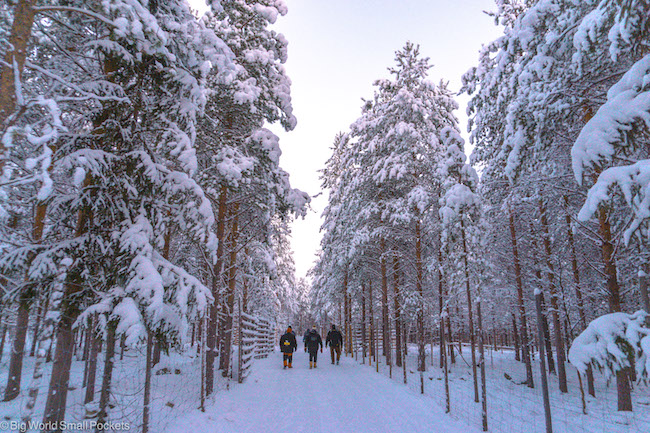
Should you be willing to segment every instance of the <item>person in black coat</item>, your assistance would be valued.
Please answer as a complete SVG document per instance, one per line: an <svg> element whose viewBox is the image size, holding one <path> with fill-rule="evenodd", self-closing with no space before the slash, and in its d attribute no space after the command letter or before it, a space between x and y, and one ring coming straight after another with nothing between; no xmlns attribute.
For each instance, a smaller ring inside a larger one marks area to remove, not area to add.
<svg viewBox="0 0 650 433"><path fill-rule="evenodd" d="M325 347L330 346L331 358L331 363L334 364L335 360L335 352L336 354L336 364L338 365L340 359L343 341L343 337L341 333L336 329L335 325L332 325L331 329L328 333L326 338Z"/></svg>
<svg viewBox="0 0 650 433"><path fill-rule="evenodd" d="M323 348L323 344L321 336L318 333L314 327L310 332L305 339L305 347L309 354L310 368L316 368L317 358L319 345L322 354Z"/></svg>
<svg viewBox="0 0 650 433"><path fill-rule="evenodd" d="M283 354L283 359L284 369L288 368L292 368L292 358L293 352L297 350L297 344L296 340L295 335L292 330L291 326L289 326L286 333L280 337L280 349Z"/></svg>

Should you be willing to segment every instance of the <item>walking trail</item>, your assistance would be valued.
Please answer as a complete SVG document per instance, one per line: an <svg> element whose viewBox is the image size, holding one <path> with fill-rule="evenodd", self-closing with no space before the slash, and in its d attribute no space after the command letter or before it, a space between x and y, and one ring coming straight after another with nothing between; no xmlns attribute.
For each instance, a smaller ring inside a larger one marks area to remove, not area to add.
<svg viewBox="0 0 650 433"><path fill-rule="evenodd" d="M283 370L281 354L276 352L269 357L255 362L253 371L242 385L233 384L229 391L219 391L207 406L205 413L198 411L190 412L165 431L169 433L201 432L206 433L302 433L377 432L478 433L472 427L452 419L430 398L415 393L402 384L375 373L374 368L359 364L351 358L342 357L339 366L330 364L329 351L325 350L319 357L318 369L309 370L308 355L300 351L294 354L294 368Z"/></svg>

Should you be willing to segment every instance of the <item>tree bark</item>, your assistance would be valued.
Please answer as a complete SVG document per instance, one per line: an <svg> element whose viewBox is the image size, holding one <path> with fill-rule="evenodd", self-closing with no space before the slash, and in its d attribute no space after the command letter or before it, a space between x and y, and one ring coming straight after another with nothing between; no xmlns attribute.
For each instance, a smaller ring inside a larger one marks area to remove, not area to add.
<svg viewBox="0 0 650 433"><path fill-rule="evenodd" d="M396 366L401 367L402 365L402 355L401 316L400 307L399 284L399 260L396 254L393 258L393 269L394 291L393 298L394 296L394 315L396 342L396 351L395 356L396 362Z"/></svg>
<svg viewBox="0 0 650 433"><path fill-rule="evenodd" d="M480 294L477 303L477 322L479 339L478 343L479 349L479 362L481 374L482 416L482 425L483 431L488 431L487 406L487 394L486 381L485 364L484 341L483 325L481 307L482 300Z"/></svg>
<svg viewBox="0 0 650 433"><path fill-rule="evenodd" d="M365 359L367 355L367 347L368 349L366 330L366 319L367 321L366 312L366 302L365 285L362 281L361 292L361 296L362 318L361 325L362 343L362 347L363 363L365 363Z"/></svg>
<svg viewBox="0 0 650 433"><path fill-rule="evenodd" d="M231 226L230 243L230 260L228 280L228 291L226 296L225 327L224 332L223 349L220 358L220 367L223 377L227 376L230 366L230 358L232 342L233 320L234 309L235 291L237 272L238 222L239 203L235 202L233 206L233 221Z"/></svg>
<svg viewBox="0 0 650 433"><path fill-rule="evenodd" d="M224 240L224 230L226 213L227 193L227 188L223 186L219 198L217 222L217 232L216 234L218 242L216 263L213 268L212 294L215 299L210 307L209 316L206 324L205 383L205 395L208 396L213 393L214 385L214 366L217 348L217 328L219 320L219 302L223 268Z"/></svg>
<svg viewBox="0 0 650 433"><path fill-rule="evenodd" d="M98 424L102 424L107 419L109 406L114 362L117 323L113 321L109 321L107 328L107 333L104 366L101 392L100 393L99 407Z"/></svg>
<svg viewBox="0 0 650 433"><path fill-rule="evenodd" d="M512 316L513 334L513 342L515 350L515 359L516 361L520 361L522 360L520 348L520 344L515 314L513 312Z"/></svg>
<svg viewBox="0 0 650 433"><path fill-rule="evenodd" d="M101 336L96 334L95 327L95 321L94 319L92 325L87 331L90 337L90 348L88 358L85 385L86 386L84 403L88 403L94 401L95 393L97 358L99 353L102 340Z"/></svg>
<svg viewBox="0 0 650 433"><path fill-rule="evenodd" d="M465 279L465 285L468 310L468 317L471 351L471 355L474 389L474 401L478 403L479 401L478 378L476 356L476 346L474 328L472 306L472 300L470 286L470 278L468 258L469 251L468 250L464 225L464 223L461 219L462 244L464 257L463 260Z"/></svg>
<svg viewBox="0 0 650 433"><path fill-rule="evenodd" d="M9 369L7 383L4 396L4 401L10 401L14 399L19 395L20 391L25 344L28 325L30 301L30 294L24 290L20 297L16 323L16 329L14 339L12 344Z"/></svg>
<svg viewBox="0 0 650 433"><path fill-rule="evenodd" d="M601 250L604 267L604 272L607 278L608 301L609 301L610 312L621 312L620 287L617 278L617 268L614 253L613 238L606 208L601 206L598 213L599 219L599 233L602 239ZM632 411L631 389L628 369L616 371L616 379L618 399L618 411Z"/></svg>
<svg viewBox="0 0 650 433"><path fill-rule="evenodd" d="M14 10L14 18L9 39L9 47L13 47L13 49L7 49L4 59L5 66L0 66L0 136L4 133L11 122L11 118L16 111L18 102L16 96L15 83L19 81L23 71L28 49L28 44L31 34L34 21L36 0L19 0L17 5ZM6 148L4 144L0 142L0 173L4 170ZM19 77L14 76L17 72Z"/></svg>
<svg viewBox="0 0 650 433"><path fill-rule="evenodd" d="M534 388L534 383L533 378L531 361L529 349L529 341L528 337L527 324L523 293L523 285L516 234L514 216L512 209L509 209L509 221L511 240L513 251L513 256L519 308L520 320L521 322L520 327L522 354L526 369L527 383L528 387Z"/></svg>
<svg viewBox="0 0 650 433"><path fill-rule="evenodd" d="M43 419L44 424L57 425L64 420L65 414L71 363L74 349L74 333L72 327L80 313L77 296L82 289L81 280L78 270L72 268L68 273L64 286L63 294L59 305L60 319L56 333L56 345L50 381ZM82 236L86 230L86 224L90 217L90 212L86 207L79 210L75 232L75 238ZM82 187L87 188L91 182L91 175L87 174ZM49 347L47 357L49 358L52 346Z"/></svg>
<svg viewBox="0 0 650 433"><path fill-rule="evenodd" d="M554 333L556 349L557 365L559 388L562 393L567 393L568 391L565 364L565 353L564 342L562 336L562 329L560 317L557 288L555 282L555 276L554 267L552 261L552 256L547 209L542 199L539 202L540 209L542 230L543 230L543 241L546 258L547 270L547 277L551 294L552 319L554 324Z"/></svg>
<svg viewBox="0 0 650 433"><path fill-rule="evenodd" d="M368 280L368 289L369 293L368 296L369 308L370 342L370 353L374 361L376 362L375 347L374 332L375 334L374 325L373 298L372 289L372 280Z"/></svg>
<svg viewBox="0 0 650 433"><path fill-rule="evenodd" d="M148 433L149 429L150 403L150 399L152 371L153 362L152 361L152 352L153 340L152 333L150 330L147 335L146 356L144 393L143 398L144 402L143 407L143 420L142 433Z"/></svg>
<svg viewBox="0 0 650 433"><path fill-rule="evenodd" d="M416 291L420 299L417 312L418 344L419 351L418 354L418 371L422 372L426 371L425 352L424 319L423 271L421 239L421 222L418 216L416 220L415 231L416 253Z"/></svg>
<svg viewBox="0 0 650 433"><path fill-rule="evenodd" d="M388 299L388 282L387 273L386 252L385 239L382 237L380 241L380 264L382 288L382 338L383 354L386 358L386 364L391 366L391 355L390 330L389 318Z"/></svg>

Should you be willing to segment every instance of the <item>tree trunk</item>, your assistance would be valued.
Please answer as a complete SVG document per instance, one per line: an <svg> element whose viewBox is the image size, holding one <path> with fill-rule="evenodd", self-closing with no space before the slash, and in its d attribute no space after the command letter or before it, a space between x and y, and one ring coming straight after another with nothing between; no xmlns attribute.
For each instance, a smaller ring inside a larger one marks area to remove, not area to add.
<svg viewBox="0 0 650 433"><path fill-rule="evenodd" d="M420 298L417 313L418 345L419 350L418 355L418 371L422 372L426 371L425 352L424 319L423 271L421 237L421 221L417 216L415 230L416 254L416 291Z"/></svg>
<svg viewBox="0 0 650 433"><path fill-rule="evenodd" d="M446 346L445 348L444 333L444 317L443 313L444 305L444 285L442 269L442 252L440 248L438 248L438 278L439 300L439 315L441 323L439 328L440 338L440 352L439 356L440 368L444 368L445 364L445 359L444 361ZM439 245L441 242L439 239Z"/></svg>
<svg viewBox="0 0 650 433"><path fill-rule="evenodd" d="M394 307L396 344L396 351L395 356L396 362L396 366L401 367L402 365L402 350L401 322L401 320L399 289L399 258L394 254L393 261L394 299Z"/></svg>
<svg viewBox="0 0 650 433"><path fill-rule="evenodd" d="M548 364L548 368L549 374L555 374L555 367L550 336L550 332L548 322L546 315L547 313L545 301L543 291L541 295L542 309L543 313L541 318L542 322L542 335L544 339L545 350Z"/></svg>
<svg viewBox="0 0 650 433"><path fill-rule="evenodd" d="M0 361L2 360L5 342L6 341L7 329L7 325L3 322L3 317L0 313Z"/></svg>
<svg viewBox="0 0 650 433"><path fill-rule="evenodd" d="M47 398L44 413L43 422L52 425L57 425L64 421L71 364L74 350L74 332L72 327L80 313L77 296L82 289L81 279L78 269L69 269L67 274L62 296L59 304L60 318L56 334L56 345ZM86 224L90 217L90 212L88 208L83 208L78 211L77 224L75 231L75 238L82 236L86 230ZM87 188L91 183L92 177L88 173L84 180L82 188ZM50 344L46 360L50 359L52 346Z"/></svg>
<svg viewBox="0 0 650 433"><path fill-rule="evenodd" d="M16 329L12 345L7 383L4 397L4 401L10 401L14 399L19 395L21 382L23 361L26 337L28 325L30 301L31 295L25 289L20 296L16 324Z"/></svg>
<svg viewBox="0 0 650 433"><path fill-rule="evenodd" d="M113 321L108 323L105 355L102 385L100 396L99 407L98 424L102 424L107 419L110 400L112 377L114 362L117 323Z"/></svg>
<svg viewBox="0 0 650 433"><path fill-rule="evenodd" d="M52 338L54 334L54 320L50 317L44 316L43 329L39 337L38 348L37 346L35 364L31 382L28 394L28 399L24 407L22 421L28 424L31 420L41 386L42 375L42 365L45 361L48 352L47 347L51 347L52 343Z"/></svg>
<svg viewBox="0 0 650 433"><path fill-rule="evenodd" d="M521 361L522 359L520 355L521 351L520 350L520 345L518 332L515 314L513 312L512 316L513 332L513 340L515 351L515 360L517 361Z"/></svg>
<svg viewBox="0 0 650 433"><path fill-rule="evenodd" d="M373 359L376 363L375 351L374 328L374 320L373 303L372 284L372 280L368 280L368 289L369 293L368 297L369 307L370 343L370 352L369 359L371 355Z"/></svg>
<svg viewBox="0 0 650 433"><path fill-rule="evenodd" d="M220 367L223 377L227 377L230 366L230 358L232 342L233 320L234 309L235 291L237 273L238 221L239 203L234 203L232 212L233 218L230 237L230 259L228 285L228 291L226 296L225 327L224 331L223 350L220 359Z"/></svg>
<svg viewBox="0 0 650 433"><path fill-rule="evenodd" d="M545 354L547 358L548 370L550 374L555 374L556 372L550 336L550 331L547 318L547 312L543 292L542 295L542 305L543 313L541 319L543 342L539 342L545 345ZM538 282L539 288L541 291L542 281L542 271L537 259L537 255L535 255L535 275ZM531 229L532 247L534 251L538 251L538 245L535 239L537 235L531 222Z"/></svg>
<svg viewBox="0 0 650 433"><path fill-rule="evenodd" d="M28 50L28 45L34 21L36 0L19 0L17 5L14 9L14 18L7 46L14 48L6 50L4 61L4 66L0 66L0 136L4 134L11 122L11 118L18 107L15 84L20 82ZM4 143L0 142L0 174L3 170L6 157L6 149ZM15 72L19 73L19 77L15 77Z"/></svg>
<svg viewBox="0 0 650 433"><path fill-rule="evenodd" d="M87 331L90 337L90 349L87 364L87 370L85 384L86 387L84 403L88 403L94 400L95 392L96 374L97 360L102 340L101 336L96 333L95 328L95 320L93 320L92 325Z"/></svg>
<svg viewBox="0 0 650 433"><path fill-rule="evenodd" d="M543 200L540 199L539 206L540 206L541 222L543 233L543 241L546 257L546 262L548 271L547 276L549 283L549 287L551 294L552 320L553 318L557 361L557 365L559 388L562 393L567 393L568 391L565 364L565 353L564 342L562 336L562 329L560 317L557 288L555 282L555 275L552 260L551 242L548 224L547 210Z"/></svg>
<svg viewBox="0 0 650 433"><path fill-rule="evenodd" d="M509 222L512 246L513 250L513 256L515 271L515 276L517 287L519 310L521 325L520 333L523 359L525 364L527 381L527 386L534 389L534 383L533 378L531 361L529 349L529 343L523 293L523 285L516 234L514 216L512 209L509 209Z"/></svg>
<svg viewBox="0 0 650 433"><path fill-rule="evenodd" d="M620 289L617 278L617 268L614 253L614 247L612 241L611 227L609 221L606 208L602 205L599 210L599 233L602 240L601 249L604 267L604 273L607 278L607 286L610 310L612 312L621 312ZM618 411L632 411L631 390L628 369L616 371L616 379L618 399Z"/></svg>
<svg viewBox="0 0 650 433"><path fill-rule="evenodd" d="M342 333L345 337L345 353L346 355L350 353L348 349L349 344L348 331L349 322L348 321L348 310L349 306L348 299L348 273L346 268L345 274L343 276L343 305L345 320L343 324L343 331Z"/></svg>
<svg viewBox="0 0 650 433"><path fill-rule="evenodd" d="M160 340L158 338L154 338L155 341L153 345L151 364L153 366L157 365L160 361L161 357L161 349L162 349Z"/></svg>
<svg viewBox="0 0 650 433"><path fill-rule="evenodd" d="M482 423L483 431L488 431L487 408L487 395L486 380L485 365L484 342L484 338L481 307L481 297L479 293L479 299L477 303L477 322L479 339L478 343L479 349L479 362L481 374L482 404Z"/></svg>
<svg viewBox="0 0 650 433"><path fill-rule="evenodd" d="M144 402L143 407L143 418L142 433L148 433L149 429L150 401L151 382L152 374L151 375L153 365L152 354L153 339L151 330L149 331L147 336L146 355L145 376L144 393L143 398Z"/></svg>
<svg viewBox="0 0 650 433"><path fill-rule="evenodd" d="M218 242L216 263L213 269L212 293L214 300L210 308L209 315L206 326L205 383L205 395L208 396L213 393L214 385L214 366L217 348L217 329L219 318L219 298L222 281L224 245L224 231L226 212L227 188L223 187L220 194L218 207L217 232L216 234Z"/></svg>
<svg viewBox="0 0 650 433"><path fill-rule="evenodd" d="M382 236L380 243L380 264L382 288L382 337L383 354L386 358L386 364L391 366L391 357L390 328L389 319L388 296L388 285L387 272L386 253L385 240Z"/></svg>
<svg viewBox="0 0 650 433"><path fill-rule="evenodd" d="M468 309L468 317L471 351L471 355L474 389L474 401L478 403L479 401L478 380L476 356L476 346L474 330L472 306L472 300L470 286L470 278L468 258L469 251L468 250L463 220L461 219L462 244L464 257L463 258L464 265L465 283L466 294Z"/></svg>
<svg viewBox="0 0 650 433"><path fill-rule="evenodd" d="M367 355L367 347L368 349L366 330L366 322L367 318L366 315L366 304L365 285L362 281L361 290L361 296L362 318L361 324L362 344L362 353L363 363L365 363L365 359Z"/></svg>
<svg viewBox="0 0 650 433"><path fill-rule="evenodd" d="M36 318L36 322L34 327L32 343L30 351L30 356L34 358L37 344L39 337L40 328L44 317L48 310L49 298L49 290L47 295L41 302L38 309Z"/></svg>

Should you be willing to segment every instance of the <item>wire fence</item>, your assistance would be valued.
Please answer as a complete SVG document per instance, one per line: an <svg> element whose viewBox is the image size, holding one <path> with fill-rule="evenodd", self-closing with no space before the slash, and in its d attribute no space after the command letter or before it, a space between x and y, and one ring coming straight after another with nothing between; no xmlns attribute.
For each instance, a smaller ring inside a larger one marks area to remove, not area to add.
<svg viewBox="0 0 650 433"><path fill-rule="evenodd" d="M145 430L152 432L164 432L167 426L180 416L205 406L205 320L188 331L187 342L173 346L166 352L157 353L153 351L153 365L150 370L150 391L149 418L145 426L143 419L145 405L144 401L147 373L147 345L143 343L130 347L120 343L119 337L116 344L108 404L104 421L136 433ZM274 320L245 313L236 313L233 319L231 358L228 371L216 375L212 398L244 381L254 367L255 360L267 357L273 350L276 333L276 324ZM65 422L77 426L74 430L84 432L97 431L100 395L104 379L106 332L99 332L93 399L88 402L86 397L88 382L85 377L88 373L90 350L85 348L87 340L85 330L78 328L72 360L66 406ZM42 376L38 386L38 396L31 420L33 429L23 422L26 414L25 404L31 399L28 393L36 358L29 355L30 342L28 338L23 361L21 392L15 400L0 403L0 432L39 431L38 424L43 417L50 380L52 362L45 362ZM9 320L3 355L0 361L0 384L7 384L10 345L13 335L13 323ZM214 367L219 367L219 357Z"/></svg>
<svg viewBox="0 0 650 433"><path fill-rule="evenodd" d="M548 376L551 415L553 432L608 433L633 433L650 432L650 387L642 383L636 384L632 392L633 412L621 412L617 410L617 391L615 381L607 378L604 374L594 372L596 397L586 396L584 413L577 369L566 363L569 393L560 392L557 376L553 374ZM526 375L524 362L516 361L514 347L485 345L485 365L487 388L487 411L488 431L508 433L547 433L542 393L538 352L533 352L534 389L526 386ZM445 411L447 396L445 388L444 371L440 366L440 350L439 341L428 340L425 347L426 359L426 372L418 372L418 345L412 341L406 344L405 368L396 366L395 354L396 334L391 332L392 365L387 364L383 352L381 328L375 330L373 342L378 356L376 362L369 351L370 347L369 335L364 342L361 324L355 323L353 327L353 356L361 363L398 382L404 382L413 392L422 393ZM475 399L470 350L470 345L455 341L446 344L448 355L449 405L451 417L462 421L478 430L482 430L482 409L479 378L479 402ZM449 353L454 350L455 364L451 364Z"/></svg>

